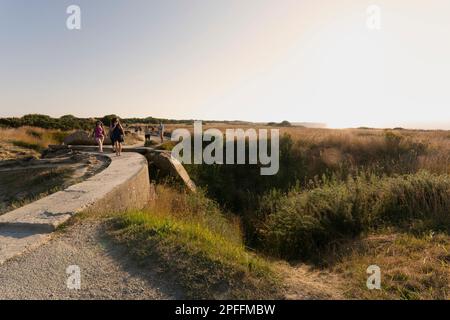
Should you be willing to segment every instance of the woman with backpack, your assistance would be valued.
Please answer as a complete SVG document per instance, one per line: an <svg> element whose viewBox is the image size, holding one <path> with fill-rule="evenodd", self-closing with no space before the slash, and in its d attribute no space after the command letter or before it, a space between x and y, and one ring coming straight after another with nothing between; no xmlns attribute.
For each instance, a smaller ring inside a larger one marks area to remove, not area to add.
<svg viewBox="0 0 450 320"><path fill-rule="evenodd" d="M113 118L112 120L112 124L111 131L112 129L111 135L111 139L115 149L117 157L118 156L120 156L122 151L122 144L124 141L124 130L118 118Z"/></svg>

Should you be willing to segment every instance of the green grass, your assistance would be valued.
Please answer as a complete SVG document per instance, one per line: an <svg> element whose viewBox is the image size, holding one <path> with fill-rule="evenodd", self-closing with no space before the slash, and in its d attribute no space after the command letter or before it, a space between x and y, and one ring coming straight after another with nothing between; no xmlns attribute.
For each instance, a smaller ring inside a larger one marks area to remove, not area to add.
<svg viewBox="0 0 450 320"><path fill-rule="evenodd" d="M145 145L143 146L148 147L152 147L158 144L155 140L147 140L146 142L145 140Z"/></svg>
<svg viewBox="0 0 450 320"><path fill-rule="evenodd" d="M63 143L65 138L72 132L68 131L55 131L50 133L51 139L55 141L60 144L62 144Z"/></svg>
<svg viewBox="0 0 450 320"><path fill-rule="evenodd" d="M157 150L171 151L175 146L178 143L174 141L167 141L157 147Z"/></svg>
<svg viewBox="0 0 450 320"><path fill-rule="evenodd" d="M129 250L130 254L145 264L147 259L156 259L165 271L175 278L176 282L183 288L187 297L195 299L220 299L224 298L239 299L261 299L278 297L280 287L278 280L269 262L248 251L244 246L238 229L220 213L214 203L200 195L178 194L170 195L167 189L162 201L172 198L172 202L182 201L171 208L151 208L145 211L124 213L114 218L111 227L111 236L119 243L126 245Z"/></svg>
<svg viewBox="0 0 450 320"><path fill-rule="evenodd" d="M43 149L44 148L40 145L36 143L31 143L23 141L18 140L14 140L10 142L15 146L27 149L36 150L34 151L41 152Z"/></svg>

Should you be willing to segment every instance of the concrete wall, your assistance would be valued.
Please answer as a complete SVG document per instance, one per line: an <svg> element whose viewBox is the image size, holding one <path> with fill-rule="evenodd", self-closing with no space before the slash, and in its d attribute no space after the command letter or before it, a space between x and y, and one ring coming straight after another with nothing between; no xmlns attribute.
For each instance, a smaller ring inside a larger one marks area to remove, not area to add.
<svg viewBox="0 0 450 320"><path fill-rule="evenodd" d="M190 191L196 192L196 185L191 179L189 175L183 165L176 159L171 156L170 152L159 151L155 150L147 150L144 154L147 159L149 163L153 165L163 172L169 175L180 178L181 180Z"/></svg>
<svg viewBox="0 0 450 320"><path fill-rule="evenodd" d="M33 248L49 240L52 231L78 213L83 212L112 212L137 209L143 208L155 195L154 188L150 185L147 159L138 153L126 153L119 157L110 155L111 163L107 168L98 174L78 184L0 216L0 264L8 259Z"/></svg>
<svg viewBox="0 0 450 320"><path fill-rule="evenodd" d="M150 185L148 177L148 166L145 157L136 153L127 153L120 157L109 156L112 160L109 166L98 174L80 183L20 208L0 216L0 225L10 224L39 227L44 229L53 230L77 213L87 210L116 210L139 209L146 205L150 198Z"/></svg>
<svg viewBox="0 0 450 320"><path fill-rule="evenodd" d="M141 209L147 205L150 200L154 200L156 196L155 186L150 183L147 163L143 166L141 166L140 171L126 181L117 186L107 194L84 210L90 212L121 212L136 209Z"/></svg>
<svg viewBox="0 0 450 320"><path fill-rule="evenodd" d="M125 146L123 150L125 152L130 152L139 153L145 156L150 164L156 167L160 170L165 174L173 176L181 179L181 180L190 191L196 192L196 185L191 179L189 175L182 164L177 160L171 157L170 151L156 150L152 148L148 147L133 147ZM97 149L97 147L87 146L68 146L73 150L87 152L95 152ZM107 146L103 149L108 150L105 152L110 152L111 148Z"/></svg>

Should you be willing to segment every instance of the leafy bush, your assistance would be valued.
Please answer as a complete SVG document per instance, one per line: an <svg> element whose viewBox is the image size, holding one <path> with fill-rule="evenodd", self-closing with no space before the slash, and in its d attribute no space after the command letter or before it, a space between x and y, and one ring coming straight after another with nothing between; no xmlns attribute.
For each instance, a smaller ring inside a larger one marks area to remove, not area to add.
<svg viewBox="0 0 450 320"><path fill-rule="evenodd" d="M337 135L330 135L316 140L310 139L299 139L295 140L289 135L283 135L280 139L280 170L275 176L260 176L260 165L187 165L186 167L193 180L198 184L206 187L210 196L229 209L240 213L256 209L259 204L259 198L274 188L285 192L297 185L305 187L313 180L319 180L323 177L328 178L334 177L340 180L345 180L349 175L354 176L358 175L361 171L374 173L379 176L384 175L416 173L420 168L421 160L428 151L427 145L422 142L409 139L389 131L384 136L373 138L369 137L355 138L342 137Z"/></svg>
<svg viewBox="0 0 450 320"><path fill-rule="evenodd" d="M94 126L96 121L100 120L107 126L111 124L111 119L119 116L113 115L107 115L101 118L79 118L72 115L65 115L59 118L53 118L47 115L35 114L30 114L19 118L0 118L0 127L13 128L17 128L25 126L36 127L46 129L73 130L91 130ZM123 123L128 124L153 124L161 122L168 124L190 124L194 122L191 120L182 120L160 119L150 117L145 118L138 118L122 119Z"/></svg>
<svg viewBox="0 0 450 320"><path fill-rule="evenodd" d="M20 118L0 118L0 126L4 127L17 128L27 126L40 128L45 129L55 129L67 131L68 130L87 130L92 128L95 122L95 119L88 119L78 118L74 116L70 115L66 115L59 118L53 118L49 116L45 115L35 114L29 114L31 115L26 115Z"/></svg>
<svg viewBox="0 0 450 320"><path fill-rule="evenodd" d="M450 176L441 176L420 172L421 173L402 176L380 178L373 175L361 175L355 178L351 178L346 181L328 180L309 190L303 191L295 190L281 197L275 198L269 196L264 197L259 214L260 222L258 231L261 248L277 256L292 258L308 257L313 255L317 251L346 239L355 237L365 232L378 228L391 226L410 231L422 231L426 229L439 229L450 230Z"/></svg>

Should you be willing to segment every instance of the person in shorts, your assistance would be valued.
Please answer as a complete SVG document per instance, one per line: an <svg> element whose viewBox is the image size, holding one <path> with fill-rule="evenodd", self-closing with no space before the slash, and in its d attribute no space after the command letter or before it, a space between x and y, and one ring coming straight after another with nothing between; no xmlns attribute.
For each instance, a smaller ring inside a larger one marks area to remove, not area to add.
<svg viewBox="0 0 450 320"><path fill-rule="evenodd" d="M94 129L93 134L94 137L99 149L99 152L103 153L103 144L106 134L103 124L101 121L98 121Z"/></svg>
<svg viewBox="0 0 450 320"><path fill-rule="evenodd" d="M117 156L121 156L122 149L122 145L124 141L124 130L118 118L114 118L112 121L112 126L111 139L115 149L116 153Z"/></svg>

